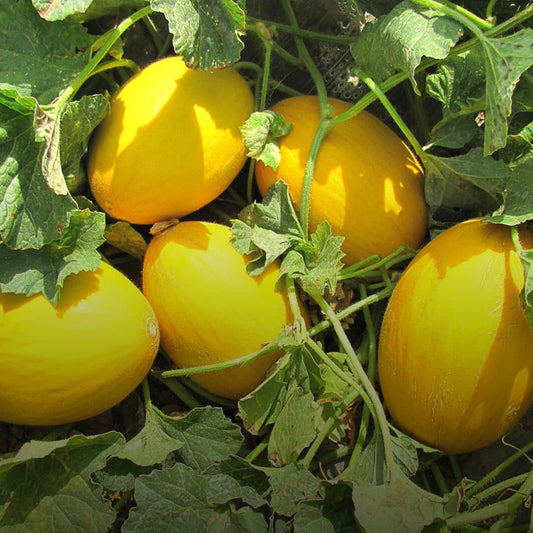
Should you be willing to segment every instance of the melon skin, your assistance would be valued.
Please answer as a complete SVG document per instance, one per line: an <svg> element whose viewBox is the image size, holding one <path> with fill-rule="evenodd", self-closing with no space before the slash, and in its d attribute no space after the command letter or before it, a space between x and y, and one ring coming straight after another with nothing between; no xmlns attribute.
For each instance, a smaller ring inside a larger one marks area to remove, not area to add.
<svg viewBox="0 0 533 533"><path fill-rule="evenodd" d="M238 175L247 158L243 139L239 129L253 111L254 101L252 93L245 79L233 69L228 68L206 71L189 68L180 56L171 56L150 64L126 82L111 100L109 113L96 130L89 147L87 168L90 188L98 205L110 216L136 224L152 224L174 218L180 218L203 207L220 195Z"/></svg>
<svg viewBox="0 0 533 533"><path fill-rule="evenodd" d="M463 453L477 450L499 439L515 425L533 404L533 332L526 320L520 297L524 284L524 272L519 255L514 249L509 227L472 219L446 230L425 246L407 267L394 291L386 309L380 334L378 356L379 377L386 405L395 421L403 430L419 440L449 454ZM522 227L519 234L523 248L533 248L533 234Z"/></svg>
<svg viewBox="0 0 533 533"><path fill-rule="evenodd" d="M57 425L83 420L102 413L120 402L138 386L151 367L159 348L159 329L156 316L142 292L124 274L102 261L99 268L92 272L83 272L67 276L56 308L41 294L28 297L20 294L0 293L0 421L24 425Z"/></svg>
<svg viewBox="0 0 533 533"><path fill-rule="evenodd" d="M245 268L249 259L237 252L230 243L231 231L229 227L211 222L184 221L155 236L149 244L143 266L143 291L155 310L161 327L161 343L164 351L178 368L220 363L242 357L259 350L267 343L277 338L284 326L292 324L293 317L287 295L276 290L279 268L277 264L270 264L260 276L250 276ZM252 391L263 381L269 368L282 355L279 351L262 357L248 366L240 366L189 376L207 391L226 398L239 399Z"/></svg>
<svg viewBox="0 0 533 533"><path fill-rule="evenodd" d="M427 208L424 196L424 173L415 156L395 132L370 113L363 111L354 117L336 126L327 132L318 153L311 192L309 219L310 230L314 231L324 219L330 223L333 234L345 237L342 249L346 255L343 260L348 266L374 255L387 256L401 246L419 248L427 237ZM304 174L310 148L320 120L318 96L295 96L280 101L270 108L281 115L292 128L288 134L278 139L281 157L280 165L276 170L258 161L255 168L255 178L262 196L277 180L284 180L288 185L291 198L297 209L300 208ZM335 117L351 108L351 104L331 97L329 101Z"/></svg>

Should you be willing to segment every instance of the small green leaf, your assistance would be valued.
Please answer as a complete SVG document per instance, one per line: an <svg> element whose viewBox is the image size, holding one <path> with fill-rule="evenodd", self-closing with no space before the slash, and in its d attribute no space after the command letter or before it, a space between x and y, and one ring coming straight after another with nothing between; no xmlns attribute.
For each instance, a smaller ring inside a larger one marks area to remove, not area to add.
<svg viewBox="0 0 533 533"><path fill-rule="evenodd" d="M225 416L221 408L207 406L201 408L197 408L190 411L183 417L172 417L174 422L167 421L176 429L172 431L172 436L183 442L183 446L179 448L178 453L184 463L199 471L203 470L213 464L239 452L243 444L243 437L240 426L235 424Z"/></svg>
<svg viewBox="0 0 533 533"><path fill-rule="evenodd" d="M170 31L173 35L173 43L176 53L181 54L189 66L206 70L228 66L236 62L239 58L244 45L240 37L244 34L245 20L245 14L240 1L228 0L150 0L152 9L163 13L169 24Z"/></svg>
<svg viewBox="0 0 533 533"><path fill-rule="evenodd" d="M309 533L321 533L352 532L358 530L355 517L355 510L351 495L352 489L350 483L340 482L323 482L324 497L320 500L310 501L303 501L298 504L298 509L294 519L294 530Z"/></svg>
<svg viewBox="0 0 533 533"><path fill-rule="evenodd" d="M464 155L446 158L425 154L424 163L426 174L426 180L425 193L427 202L433 210L443 207L453 209L467 209L474 213L479 211L486 213L491 211L501 204L505 187L510 176L510 170L504 162L496 160L490 157L484 157L481 149L477 148Z"/></svg>
<svg viewBox="0 0 533 533"><path fill-rule="evenodd" d="M485 108L485 97L486 81L484 56L479 46L462 53L448 58L437 66L435 73L428 75L426 79L426 91L428 95L443 104L443 120L450 116L473 115Z"/></svg>
<svg viewBox="0 0 533 533"><path fill-rule="evenodd" d="M504 201L502 207L488 219L494 222L510 225L516 225L533 219L533 158L527 160L522 164L518 165L513 171L507 185L504 195Z"/></svg>
<svg viewBox="0 0 533 533"><path fill-rule="evenodd" d="M521 295L525 308L524 312L529 325L533 330L533 249L528 250L522 250L519 252L524 269L525 279L525 284Z"/></svg>
<svg viewBox="0 0 533 533"><path fill-rule="evenodd" d="M293 246L297 242L301 240L303 235L299 221L289 196L288 187L284 181L280 180L270 187L263 199L262 203L255 202L242 210L239 214L239 220L233 223L231 242L238 252L244 254L258 254L247 265L248 273L258 276L265 268Z"/></svg>
<svg viewBox="0 0 533 533"><path fill-rule="evenodd" d="M318 406L314 402L313 395L309 392L305 392L300 386L289 386L288 394L273 426L268 445L268 454L270 462L275 466L280 466L295 462L301 453L316 437L315 420L315 412Z"/></svg>
<svg viewBox="0 0 533 533"><path fill-rule="evenodd" d="M147 243L141 234L127 222L123 221L119 221L107 226L104 236L107 243L124 252L142 261L147 248Z"/></svg>
<svg viewBox="0 0 533 533"><path fill-rule="evenodd" d="M0 262L2 266L0 273L0 288L5 292L13 292L30 296L40 292L55 305L60 297L60 290L67 276L83 271L96 270L100 264L101 256L96 249L104 242L103 235L105 224L105 217L103 213L86 210L75 210L70 213L70 218L66 227L57 226L57 231L60 236L58 240L37 249L17 250L0 243Z"/></svg>
<svg viewBox="0 0 533 533"><path fill-rule="evenodd" d="M423 57L442 59L446 57L451 49L463 34L462 26L454 20L443 15L437 11L418 8L409 2L404 1L400 3L386 15L379 17L375 23L366 24L360 36L351 46L351 52L355 59L358 67L364 71L379 83L399 71L403 72L408 75L413 85L414 90L419 93L414 74Z"/></svg>
<svg viewBox="0 0 533 533"><path fill-rule="evenodd" d="M342 267L342 259L345 255L341 248L345 237L332 235L330 224L326 220L318 225L316 231L310 237L310 241L299 244L296 249L303 261L302 263L288 255L282 262L280 269L280 275L286 274L290 277L297 279L304 290L310 294L318 294L323 295L327 287L331 294L335 292L339 272Z"/></svg>
<svg viewBox="0 0 533 533"><path fill-rule="evenodd" d="M272 490L271 505L275 512L285 516L293 516L298 510L298 504L303 501L319 501L323 500L325 493L324 488L320 480L316 477L308 470L294 463L283 467L272 470L270 474L270 483Z"/></svg>
<svg viewBox="0 0 533 533"><path fill-rule="evenodd" d="M180 420L166 415L150 403L146 407L145 423L143 427L137 435L127 442L124 448L116 457L127 459L137 465L144 466L149 466L161 463L166 459L169 454L179 449L184 443L180 438Z"/></svg>
<svg viewBox="0 0 533 533"><path fill-rule="evenodd" d="M254 112L240 129L244 139L245 145L248 150L248 156L253 158L276 170L278 168L281 158L278 141L277 138L287 135L292 128L292 125L287 124L281 114L269 110L260 112Z"/></svg>
<svg viewBox="0 0 533 533"><path fill-rule="evenodd" d="M275 363L268 376L256 390L239 401L239 412L246 430L251 433L257 435L265 427L275 422L287 399L289 384L297 385L305 392L311 391L311 382L309 368L309 357L301 347L291 349Z"/></svg>
<svg viewBox="0 0 533 533"><path fill-rule="evenodd" d="M247 504L254 508L258 508L268 504L266 497L269 491L269 487L268 477L261 469L254 466L244 459L236 456L231 456L218 463L214 464L204 472L212 477L208 489L208 497L209 501L217 504L226 504L234 500L238 500Z"/></svg>
<svg viewBox="0 0 533 533"><path fill-rule="evenodd" d="M62 169L69 191L74 195L86 183L85 166L81 159L86 155L90 137L95 128L107 114L109 109L108 99L99 93L98 95L84 96L78 100L69 103L61 117L60 123L59 154Z"/></svg>
<svg viewBox="0 0 533 533"><path fill-rule="evenodd" d="M508 125L507 120L511 113L513 92L522 74L533 65L533 29L526 28L512 34L501 38L487 38L482 40L483 48L486 58L486 88L487 110L485 120L485 131L484 154L488 155L505 146L507 138Z"/></svg>

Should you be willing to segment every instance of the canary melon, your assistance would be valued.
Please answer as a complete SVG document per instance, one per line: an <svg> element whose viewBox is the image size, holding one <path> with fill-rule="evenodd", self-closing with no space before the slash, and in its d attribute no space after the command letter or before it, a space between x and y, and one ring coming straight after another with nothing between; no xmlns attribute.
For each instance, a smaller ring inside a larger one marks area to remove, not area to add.
<svg viewBox="0 0 533 533"><path fill-rule="evenodd" d="M41 294L31 296L9 293L0 293L0 420L10 423L29 425L50 425L74 422L100 414L121 401L139 384L151 367L159 346L159 329L155 314L140 290L124 275L108 264L102 262L95 272L83 272L67 276L56 308Z"/></svg>
<svg viewBox="0 0 533 533"><path fill-rule="evenodd" d="M229 227L214 223L186 220L155 236L148 246L143 269L143 291L155 310L161 329L161 346L176 365L182 368L219 363L235 359L257 351L266 343L275 339L285 326L294 322L287 296L275 290L280 268L272 263L260 276L250 276L246 270L247 258L236 251L230 243L231 231ZM262 382L268 369L281 354L277 352L260 358L248 366L239 366L207 373L194 374L190 377L208 391L227 398L238 399L250 392Z"/></svg>
<svg viewBox="0 0 533 533"><path fill-rule="evenodd" d="M333 233L345 237L343 247L345 264L352 264L375 254L386 256L402 245L417 248L423 243L427 228L427 215L423 187L423 170L405 143L386 125L370 113L363 111L351 119L336 126L328 132L319 150L311 193L309 219L312 232L323 220L329 220ZM272 110L281 114L292 127L289 133L279 139L281 161L277 171L259 161L256 166L255 177L260 191L263 195L274 182L281 179L288 183L291 198L298 209L300 205L304 174L311 144L320 120L318 96L297 96L284 99L273 106ZM352 104L330 97L329 102L336 116L348 110Z"/></svg>
<svg viewBox="0 0 533 533"><path fill-rule="evenodd" d="M378 356L380 381L386 405L397 424L417 439L450 454L474 451L498 439L517 423L533 402L533 331L527 323L520 297L524 284L524 272L519 255L514 248L509 227L473 219L457 225L445 231L424 247L406 269L392 295L385 314L380 335ZM524 248L533 248L533 234L522 228L520 236Z"/></svg>
<svg viewBox="0 0 533 533"><path fill-rule="evenodd" d="M206 71L188 68L180 56L173 56L152 63L128 81L111 100L109 114L99 126L91 142L88 157L89 184L96 201L104 211L115 218L138 224L149 224L186 215L206 205L224 191L238 174L246 160L246 149L239 129L253 110L254 103L252 93L244 78L231 68Z"/></svg>

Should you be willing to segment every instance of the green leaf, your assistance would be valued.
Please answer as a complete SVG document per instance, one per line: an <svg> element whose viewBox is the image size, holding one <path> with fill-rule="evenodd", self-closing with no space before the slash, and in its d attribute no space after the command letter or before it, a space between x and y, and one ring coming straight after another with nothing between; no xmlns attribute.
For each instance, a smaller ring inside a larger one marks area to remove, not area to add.
<svg viewBox="0 0 533 533"><path fill-rule="evenodd" d="M100 264L101 257L97 249L103 242L103 233L105 225L105 214L98 212L74 210L70 214L68 225L64 228L58 226L57 231L62 235L59 239L38 249L19 250L10 248L4 244L0 244L0 262L2 266L0 273L0 287L3 292L11 292L23 294L30 296L40 292L55 305L60 297L60 290L67 276L83 271L96 270Z"/></svg>
<svg viewBox="0 0 533 533"><path fill-rule="evenodd" d="M524 269L525 279L525 284L521 296L525 306L525 315L529 325L533 330L533 249L528 250L522 250L519 252Z"/></svg>
<svg viewBox="0 0 533 533"><path fill-rule="evenodd" d="M238 454L243 444L243 437L241 428L225 416L221 408L208 406L191 410L184 417L169 417L165 419L167 423L164 430L169 432L170 436L184 443L179 449L178 454L184 463L198 471L202 471L214 463L222 460L234 454Z"/></svg>
<svg viewBox="0 0 533 533"><path fill-rule="evenodd" d="M247 265L248 272L252 275L260 275L265 268L303 238L303 233L297 216L289 196L288 186L283 180L279 180L269 188L263 199L262 203L255 202L242 210L239 214L239 220L233 223L231 243L240 254L258 254Z"/></svg>
<svg viewBox="0 0 533 533"><path fill-rule="evenodd" d="M355 511L353 501L351 495L352 489L350 484L343 482L333 482L327 483L323 482L322 485L324 491L324 495L323 499L315 501L303 501L298 504L298 509L294 519L294 530L309 533L351 533L358 530L355 518Z"/></svg>
<svg viewBox="0 0 533 533"><path fill-rule="evenodd" d="M63 174L70 192L74 195L86 181L85 166L81 159L86 155L90 136L96 127L107 114L109 109L108 99L102 95L84 96L78 100L69 103L61 117L60 124L59 149L59 156Z"/></svg>
<svg viewBox="0 0 533 533"><path fill-rule="evenodd" d="M144 238L135 228L125 221L118 221L108 226L107 227L104 235L107 243L124 252L142 261L147 248L147 244Z"/></svg>
<svg viewBox="0 0 533 533"><path fill-rule="evenodd" d="M357 519L366 533L381 533L390 529L391 524L394 524L394 531L398 533L410 533L414 531L422 531L424 527L428 526L437 520L444 518L444 509L445 501L441 498L423 490L412 482L396 467L393 471L392 479L387 484L376 485L364 483L355 483L353 489L353 499L357 513Z"/></svg>
<svg viewBox="0 0 533 533"><path fill-rule="evenodd" d="M63 20L69 18L79 21L85 21L106 16L118 16L122 12L139 9L147 5L148 0L71 0L59 2L55 0L32 0L35 8L43 18L49 21Z"/></svg>
<svg viewBox="0 0 533 533"><path fill-rule="evenodd" d="M0 7L0 72L2 72L2 82L7 83L20 90L22 94L36 98L41 105L51 103L86 66L90 57L91 47L94 40L81 25L72 21L49 22L40 17L30 0L21 0L14 2L1 2Z"/></svg>
<svg viewBox="0 0 533 533"><path fill-rule="evenodd" d="M342 258L345 254L340 250L345 237L332 235L330 223L325 221L318 225L315 233L311 234L309 241L300 244L284 258L280 267L280 276L285 275L298 280L304 290L310 294L318 294L323 295L327 288L333 294L337 285L338 275L342 267Z"/></svg>
<svg viewBox="0 0 533 533"><path fill-rule="evenodd" d="M301 453L316 437L315 418L315 412L318 406L314 401L313 396L310 392L306 392L300 387L289 384L287 397L281 410L278 414L271 433L268 445L268 454L270 462L275 466L280 466L295 462Z"/></svg>
<svg viewBox="0 0 533 533"><path fill-rule="evenodd" d="M508 182L504 195L504 201L502 207L488 219L494 222L510 225L516 225L533 219L533 157L527 160L522 164L518 165L513 171Z"/></svg>
<svg viewBox="0 0 533 533"><path fill-rule="evenodd" d="M108 457L118 452L124 444L124 437L115 431L101 435L91 436L77 435L61 441L32 441L23 445L14 458L0 462L0 485L3 491L9 494L9 499L0 511L0 527L3 531L22 532L79 531L99 533L111 526L115 519L115 513L108 502L102 496L100 487L92 481L91 476L94 472L104 467Z"/></svg>
<svg viewBox="0 0 533 533"><path fill-rule="evenodd" d="M375 23L370 23L365 26L360 36L351 46L351 52L355 59L358 67L378 82L383 81L399 71L404 72L411 80L414 90L419 93L415 77L415 71L423 57L442 59L446 57L451 49L463 34L462 26L454 20L443 15L437 11L418 8L405 1L400 3L386 15L379 17Z"/></svg>
<svg viewBox="0 0 533 533"><path fill-rule="evenodd" d="M252 393L239 400L239 413L242 418L245 429L249 432L256 435L266 426L275 423L287 399L289 386L298 386L305 392L311 391L310 373L308 369L309 357L301 347L290 350L277 361L262 384Z"/></svg>
<svg viewBox="0 0 533 533"><path fill-rule="evenodd" d="M273 111L267 110L266 111L254 112L240 129L244 139L245 145L248 150L248 156L255 159L276 170L278 168L281 158L278 140L277 139L288 134L292 128L292 125L288 125L285 121L282 115Z"/></svg>
<svg viewBox="0 0 533 533"><path fill-rule="evenodd" d="M485 119L485 131L484 154L488 155L505 146L507 138L508 125L507 120L511 113L513 92L522 74L533 65L533 29L527 28L501 38L486 38L482 40L483 48L486 58L486 89L487 109Z"/></svg>
<svg viewBox="0 0 533 533"><path fill-rule="evenodd" d="M245 16L243 2L231 0L150 0L152 9L163 13L168 22L170 31L173 35L173 44L175 52L181 55L189 66L206 70L228 66L236 62L239 58L244 45L240 37L244 34Z"/></svg>
<svg viewBox="0 0 533 533"><path fill-rule="evenodd" d="M254 508L258 508L268 504L266 497L270 488L268 477L261 469L254 466L244 459L236 456L232 456L214 464L204 472L211 476L212 481L209 486L209 501L218 504L226 504L233 500L238 500L247 504Z"/></svg>
<svg viewBox="0 0 533 533"><path fill-rule="evenodd" d="M480 211L486 213L495 209L502 201L503 192L510 175L510 170L505 163L483 155L481 149L477 148L464 155L444 158L425 153L424 164L426 175L425 193L427 202L433 210L442 207L453 209L467 209L472 212Z"/></svg>
<svg viewBox="0 0 533 533"><path fill-rule="evenodd" d="M46 143L36 141L32 114L20 114L5 106L0 106L0 121L5 133L0 140L0 237L9 247L18 249L31 248L39 248L58 239L61 233L61 229L67 227L71 209L76 209L76 204L69 194L59 195L50 190L43 175L42 166L43 155L47 148Z"/></svg>
<svg viewBox="0 0 533 533"><path fill-rule="evenodd" d="M169 454L179 449L185 442L180 439L181 429L180 431L181 420L166 415L150 403L146 404L145 424L137 435L127 442L124 448L116 457L127 459L137 465L144 466L154 465L163 462Z"/></svg>
<svg viewBox="0 0 533 533"><path fill-rule="evenodd" d="M269 530L262 512L247 506L237 509L231 503L223 504L211 500L213 496L217 499L220 494L219 490L213 488L213 483L220 483L228 487L234 478L222 474L214 476L204 475L181 463L177 463L171 468L160 471L154 471L151 475L139 477L136 482L135 494L136 506L131 511L122 529L123 533L151 531L178 531L197 532L204 531L223 532L227 531L244 532L252 531L260 533ZM237 486L234 497L239 498L241 494ZM229 493L226 497L233 499Z"/></svg>
<svg viewBox="0 0 533 533"><path fill-rule="evenodd" d="M298 504L303 501L319 501L323 500L325 493L322 482L308 470L297 464L293 463L286 466L274 469L270 471L270 483L272 490L271 501L271 505L275 512L285 516L293 516L298 510Z"/></svg>
<svg viewBox="0 0 533 533"><path fill-rule="evenodd" d="M472 115L484 109L485 103L486 78L485 71L485 58L479 46L448 58L437 66L435 73L428 75L426 79L426 91L428 95L443 104L443 117L462 115Z"/></svg>

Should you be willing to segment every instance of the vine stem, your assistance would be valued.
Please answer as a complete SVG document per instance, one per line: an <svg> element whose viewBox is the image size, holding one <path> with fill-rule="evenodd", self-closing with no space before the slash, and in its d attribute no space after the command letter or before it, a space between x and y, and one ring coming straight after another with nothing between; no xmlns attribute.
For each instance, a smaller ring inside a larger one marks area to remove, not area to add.
<svg viewBox="0 0 533 533"><path fill-rule="evenodd" d="M69 86L62 92L56 101L56 103L60 108L65 105L71 100L88 78L94 74L99 64L123 33L139 20L154 12L150 6L146 6L125 19L115 28L109 31L109 34L102 45L91 59Z"/></svg>
<svg viewBox="0 0 533 533"><path fill-rule="evenodd" d="M331 324L340 342L348 357L348 363L352 367L352 371L360 382L369 399L369 406L372 406L375 413L376 421L381 431L383 441L385 460L387 465L389 477L392 475L392 469L395 462L391 436L389 432L389 428L388 423L383 405L373 385L357 357L354 349L346 334L338 317L323 297L318 295L313 295L313 297Z"/></svg>
<svg viewBox="0 0 533 533"><path fill-rule="evenodd" d="M487 30L493 28L493 23L479 17L465 8L447 0L443 0L440 2L436 2L433 0L413 0L413 2L424 7L441 11L445 8L447 14L454 18L460 18L464 20L468 20L470 23L474 24L482 30Z"/></svg>
<svg viewBox="0 0 533 533"><path fill-rule="evenodd" d="M299 29L296 18L290 0L281 0L290 22L299 56L307 69L315 85L319 102L320 110L320 122L312 142L306 163L303 180L299 212L300 222L306 238L308 237L309 227L309 215L312 183L319 150L323 140L330 128L329 122L332 111L331 107L328 102L328 97L325 83L319 70L314 62L301 37L297 35Z"/></svg>
<svg viewBox="0 0 533 533"><path fill-rule="evenodd" d="M442 12L442 13L459 22L467 28L477 37L481 40L484 38L484 31L491 29L493 25L483 19L481 19L467 10L445 0L441 2L434 0L412 0L415 4Z"/></svg>
<svg viewBox="0 0 533 533"><path fill-rule="evenodd" d="M446 525L451 528L458 527L469 524L473 524L502 515L514 513L521 503L528 498L533 490L533 470L531 470L523 483L517 490L515 494L504 501L500 501L482 508L473 511L461 513L446 519Z"/></svg>
<svg viewBox="0 0 533 533"><path fill-rule="evenodd" d="M332 416L326 422L302 459L301 464L305 469L309 469L314 458L324 440L325 440L337 421L337 416ZM359 395L358 390L352 390L339 405L337 410L341 413L355 401Z"/></svg>
<svg viewBox="0 0 533 533"><path fill-rule="evenodd" d="M395 108L377 83L363 71L357 71L356 74L369 88L374 93L401 131L414 150L417 155L420 159L424 159L424 150L415 136L396 110Z"/></svg>

